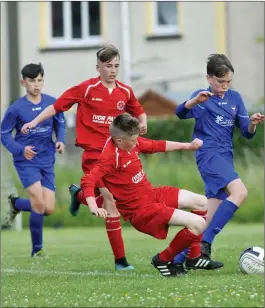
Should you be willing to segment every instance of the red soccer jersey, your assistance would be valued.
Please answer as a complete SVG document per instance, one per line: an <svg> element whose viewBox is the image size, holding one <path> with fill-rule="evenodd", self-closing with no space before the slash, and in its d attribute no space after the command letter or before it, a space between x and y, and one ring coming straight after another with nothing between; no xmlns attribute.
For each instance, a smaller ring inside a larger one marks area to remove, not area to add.
<svg viewBox="0 0 265 308"><path fill-rule="evenodd" d="M123 83L116 81L116 86L110 94L109 90L101 82L100 77L96 78L92 78L82 83L67 90L58 98L54 104L54 107L57 113L67 111L76 103L78 104L76 119L76 145L91 151L102 151L103 148L109 135L109 126L115 117L125 112L130 113L133 117L138 117L145 112L136 98L131 88Z"/></svg>
<svg viewBox="0 0 265 308"><path fill-rule="evenodd" d="M144 172L141 161L138 155L140 152L145 153L165 152L166 144L165 140L157 141L139 137L136 147L130 152L117 148L111 138L108 140L96 165L89 174L85 175L82 179L81 184L83 190L86 198L94 195L94 191L95 183L102 177L106 186L113 195L117 202L117 207L125 220L129 219L138 207L143 205L138 201L152 189L152 185L148 180Z"/></svg>

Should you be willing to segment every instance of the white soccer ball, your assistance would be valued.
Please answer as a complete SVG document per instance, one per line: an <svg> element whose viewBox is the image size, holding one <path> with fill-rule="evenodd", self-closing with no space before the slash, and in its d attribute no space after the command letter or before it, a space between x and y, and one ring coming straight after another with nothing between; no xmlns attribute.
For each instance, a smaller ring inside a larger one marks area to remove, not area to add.
<svg viewBox="0 0 265 308"><path fill-rule="evenodd" d="M247 249L241 254L239 261L239 264L241 272L245 274L264 274L264 249L260 247L251 247Z"/></svg>

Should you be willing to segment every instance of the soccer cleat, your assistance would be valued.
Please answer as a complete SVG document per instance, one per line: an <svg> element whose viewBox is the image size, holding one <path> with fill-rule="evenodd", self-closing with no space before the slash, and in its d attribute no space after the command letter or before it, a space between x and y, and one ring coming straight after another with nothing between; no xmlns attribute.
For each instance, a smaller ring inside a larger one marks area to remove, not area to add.
<svg viewBox="0 0 265 308"><path fill-rule="evenodd" d="M20 197L15 194L16 193L11 193L8 197L9 208L8 209L6 215L6 224L10 226L12 225L14 221L16 216L21 212L15 209L15 201Z"/></svg>
<svg viewBox="0 0 265 308"><path fill-rule="evenodd" d="M211 244L207 242L202 241L201 244L201 251L202 255L207 256L209 259L211 256Z"/></svg>
<svg viewBox="0 0 265 308"><path fill-rule="evenodd" d="M34 253L32 251L32 255L30 256L35 257L46 258L47 256L44 251L42 247L39 251Z"/></svg>
<svg viewBox="0 0 265 308"><path fill-rule="evenodd" d="M186 259L186 264L185 262L186 269L191 270L191 269L195 270L197 269L212 270L220 268L224 266L225 265L221 262L212 260L208 257L202 254L198 257L193 259Z"/></svg>
<svg viewBox="0 0 265 308"><path fill-rule="evenodd" d="M126 257L125 257L115 260L115 269L118 270L134 270L134 267L128 263Z"/></svg>
<svg viewBox="0 0 265 308"><path fill-rule="evenodd" d="M129 270L134 270L134 267L131 265L125 266L121 264L117 263L115 263L115 270L120 270L124 271Z"/></svg>
<svg viewBox="0 0 265 308"><path fill-rule="evenodd" d="M72 216L77 216L79 211L80 206L80 202L78 201L76 197L77 193L81 190L80 186L75 184L71 184L69 187L69 191L71 196L71 202L69 206L69 212L70 212Z"/></svg>
<svg viewBox="0 0 265 308"><path fill-rule="evenodd" d="M161 274L162 276L169 277L182 276L186 274L187 274L182 264L176 263L178 264L174 264L171 262L164 262L160 261L159 257L159 253L152 258L151 263Z"/></svg>

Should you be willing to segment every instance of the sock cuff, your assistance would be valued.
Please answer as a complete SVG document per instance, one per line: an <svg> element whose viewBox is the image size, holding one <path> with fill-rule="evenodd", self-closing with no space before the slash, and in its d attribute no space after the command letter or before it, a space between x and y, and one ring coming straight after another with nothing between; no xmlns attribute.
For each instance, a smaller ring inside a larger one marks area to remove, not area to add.
<svg viewBox="0 0 265 308"><path fill-rule="evenodd" d="M39 213L35 212L32 208L31 213L33 215L40 216L44 216L44 213Z"/></svg>
<svg viewBox="0 0 265 308"><path fill-rule="evenodd" d="M107 219L106 217L105 223L106 221L106 225L107 231L114 230L122 228L121 227L120 217L108 217Z"/></svg>
<svg viewBox="0 0 265 308"><path fill-rule="evenodd" d="M236 212L234 211L238 210L239 207L234 203L231 201L227 199L222 202L222 206L224 207L231 212Z"/></svg>
<svg viewBox="0 0 265 308"><path fill-rule="evenodd" d="M187 228L184 228L183 230L189 238L193 240L194 241L200 240L199 239L200 235L197 235L195 234Z"/></svg>

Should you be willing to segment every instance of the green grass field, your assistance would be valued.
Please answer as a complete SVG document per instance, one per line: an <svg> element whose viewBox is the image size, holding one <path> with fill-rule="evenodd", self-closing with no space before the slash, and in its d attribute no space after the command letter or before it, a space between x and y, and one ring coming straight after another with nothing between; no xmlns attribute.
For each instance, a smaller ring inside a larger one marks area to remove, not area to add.
<svg viewBox="0 0 265 308"><path fill-rule="evenodd" d="M49 257L45 259L30 259L30 237L28 229L18 233L14 231L8 231L2 232L2 282L1 307L8 307L141 307L264 307L264 275L243 275L238 269L238 259L241 252L250 246L259 246L263 247L264 235L263 225L242 225L230 224L216 239L213 249L213 257L225 263L225 267L218 271L191 271L187 277L177 278L164 278L150 265L150 258L165 247L177 230L172 227L167 241L160 241L139 233L130 227L124 228L123 233L125 241L128 260L135 266L135 271L125 272L115 272L110 248L107 239L104 228L45 229L44 244Z"/></svg>

